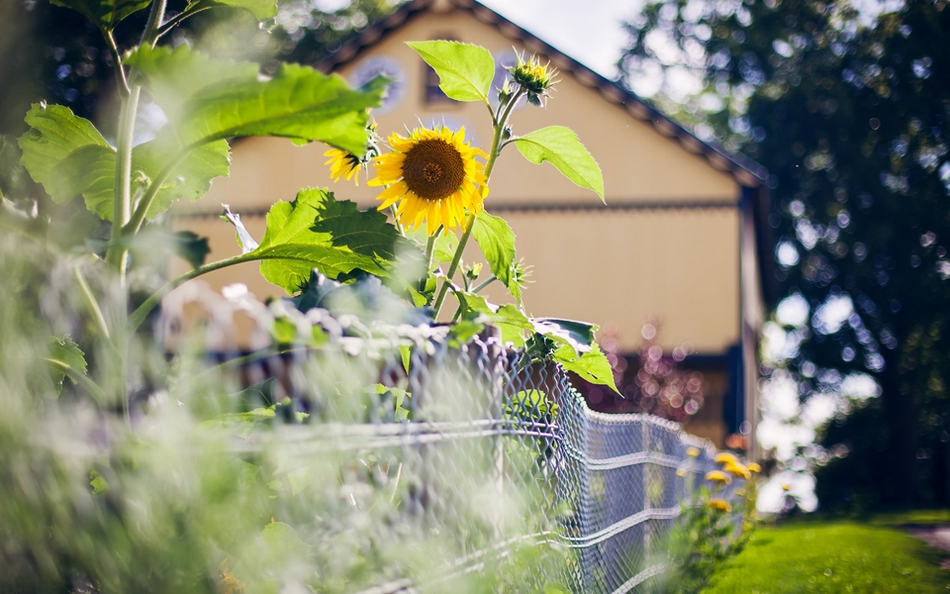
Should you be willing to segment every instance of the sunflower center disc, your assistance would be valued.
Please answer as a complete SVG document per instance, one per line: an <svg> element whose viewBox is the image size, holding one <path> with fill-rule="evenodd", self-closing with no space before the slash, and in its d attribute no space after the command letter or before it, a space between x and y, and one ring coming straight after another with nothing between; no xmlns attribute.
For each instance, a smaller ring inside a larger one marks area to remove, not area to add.
<svg viewBox="0 0 950 594"><path fill-rule="evenodd" d="M437 201L448 197L458 190L464 179L465 170L462 156L455 147L441 140L423 140L414 146L407 152L403 166L403 178L409 189L423 199L430 201Z"/></svg>

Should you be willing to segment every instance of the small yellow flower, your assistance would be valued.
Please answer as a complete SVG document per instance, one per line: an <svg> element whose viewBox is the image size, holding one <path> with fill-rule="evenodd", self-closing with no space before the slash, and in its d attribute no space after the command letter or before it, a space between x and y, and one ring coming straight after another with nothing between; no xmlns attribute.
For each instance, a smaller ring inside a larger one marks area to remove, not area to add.
<svg viewBox="0 0 950 594"><path fill-rule="evenodd" d="M676 471L676 475L681 478L686 476L687 472L688 471L684 468L680 468Z"/></svg>
<svg viewBox="0 0 950 594"><path fill-rule="evenodd" d="M724 472L717 470L708 472L705 476L705 480L725 484L731 484L732 481L729 475Z"/></svg>
<svg viewBox="0 0 950 594"><path fill-rule="evenodd" d="M754 463L750 463L746 466L750 472L755 473L761 473L762 470L760 465L757 463L752 462Z"/></svg>
<svg viewBox="0 0 950 594"><path fill-rule="evenodd" d="M695 447L690 447L686 449L686 454L688 457L695 458L699 456L700 452L699 448Z"/></svg>
<svg viewBox="0 0 950 594"><path fill-rule="evenodd" d="M742 478L747 480L751 479L751 472L745 466L738 462L733 463L729 462L724 465L723 470L728 473L737 478Z"/></svg>
<svg viewBox="0 0 950 594"><path fill-rule="evenodd" d="M737 464L739 463L738 458L734 455L728 452L720 452L714 457L714 462L718 464L725 464L730 463Z"/></svg>
<svg viewBox="0 0 950 594"><path fill-rule="evenodd" d="M787 492L790 491L790 487L791 488L789 484L782 484L781 486L782 490Z"/></svg>
<svg viewBox="0 0 950 594"><path fill-rule="evenodd" d="M323 156L330 157L324 164L331 165L330 177L336 182L343 178L349 181L353 179L358 187L359 183L359 178L357 174L362 164L361 158L349 152L331 147Z"/></svg>
<svg viewBox="0 0 950 594"><path fill-rule="evenodd" d="M741 497L746 495L746 490L741 488L740 488L736 490L736 495Z"/></svg>
<svg viewBox="0 0 950 594"><path fill-rule="evenodd" d="M723 512L730 512L732 508L731 504L724 500L720 499L711 499L707 502L707 506L712 509Z"/></svg>
<svg viewBox="0 0 950 594"><path fill-rule="evenodd" d="M367 183L371 186L387 186L377 198L383 202L377 209L383 210L398 202L396 216L404 226L419 228L426 223L428 235L434 235L440 226L453 230L465 220L465 211L476 215L482 208L487 189L484 165L476 160L476 156L487 158L484 152L464 141L465 131L463 126L455 133L441 125L434 129L416 128L406 137L393 133L388 140L393 152L376 157L374 161L377 177Z"/></svg>

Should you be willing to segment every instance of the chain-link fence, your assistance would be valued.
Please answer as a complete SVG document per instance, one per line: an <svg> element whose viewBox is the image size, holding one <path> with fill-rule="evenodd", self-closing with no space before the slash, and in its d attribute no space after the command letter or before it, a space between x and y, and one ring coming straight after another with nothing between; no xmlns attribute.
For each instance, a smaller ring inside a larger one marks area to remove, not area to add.
<svg viewBox="0 0 950 594"><path fill-rule="evenodd" d="M271 434L268 443L254 442L249 449L274 448L289 469L311 467L311 476L297 483L327 479L333 484L319 510L319 540L332 549L340 540L361 551L378 550L374 567L351 591L368 593L457 591L453 581L487 579L511 592L540 591L555 584L575 593L620 593L640 590L663 570L663 539L688 494L689 476L708 467L709 443L685 434L677 424L644 414L608 415L591 411L558 366L532 360L525 352L504 350L496 339L476 337L468 344L450 347L447 340L420 339L411 347L369 347L364 343L324 350L285 367L294 406L310 415L310 422ZM687 456L689 446L699 447L699 457ZM421 558L407 554L410 550L427 551ZM360 398L340 397L362 391ZM314 475L316 462L326 467Z"/></svg>

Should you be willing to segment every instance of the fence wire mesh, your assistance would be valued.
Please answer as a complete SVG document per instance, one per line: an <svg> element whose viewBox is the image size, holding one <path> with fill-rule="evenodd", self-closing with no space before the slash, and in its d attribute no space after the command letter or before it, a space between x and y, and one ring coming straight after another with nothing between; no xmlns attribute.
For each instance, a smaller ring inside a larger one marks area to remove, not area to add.
<svg viewBox="0 0 950 594"><path fill-rule="evenodd" d="M484 579L499 591L534 592L556 583L574 593L616 593L643 591L663 569L663 539L698 479L692 478L709 467L709 443L684 433L678 425L655 417L636 414L608 415L591 411L558 366L533 360L523 351L504 350L495 338L476 337L471 343L450 348L445 341L419 340L411 348L369 347L364 343L330 349L289 363L279 361L296 411L308 413L310 422L249 440L242 448L276 453L294 490L320 490L311 542L320 542L326 574L345 581L343 591L369 593L471 591L458 585ZM374 558L357 578L338 561L349 550ZM690 458L685 451L695 445L701 453ZM360 393L360 398L340 397Z"/></svg>

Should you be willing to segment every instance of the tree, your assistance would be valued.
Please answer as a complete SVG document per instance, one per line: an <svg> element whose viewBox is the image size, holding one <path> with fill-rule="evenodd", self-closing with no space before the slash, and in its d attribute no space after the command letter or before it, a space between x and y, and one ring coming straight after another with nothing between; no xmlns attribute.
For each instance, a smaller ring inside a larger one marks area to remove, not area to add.
<svg viewBox="0 0 950 594"><path fill-rule="evenodd" d="M675 0L649 6L640 19L630 24L633 42L621 62L628 82L650 69L669 72L674 63L685 64L701 77L702 87L679 113L730 148L741 149L769 168L772 203L770 223L777 231L778 289L770 298L773 307L790 297L808 305L807 323L799 328L787 327L797 344L786 363L797 379L802 398L837 389L849 374L871 374L881 387L881 398L853 420L878 439L850 440L850 456L819 471L819 490L829 503L861 493L870 504L895 505L929 502L947 503L947 448L950 426L950 260L946 257L950 236L950 118L950 56L942 48L950 47L950 9L945 1L907 2L899 11L872 18L843 4L782 0L748 3L700 3ZM827 430L825 445L847 438L849 421L839 421ZM833 477L849 468L839 489ZM713 92L725 100L709 100Z"/></svg>

